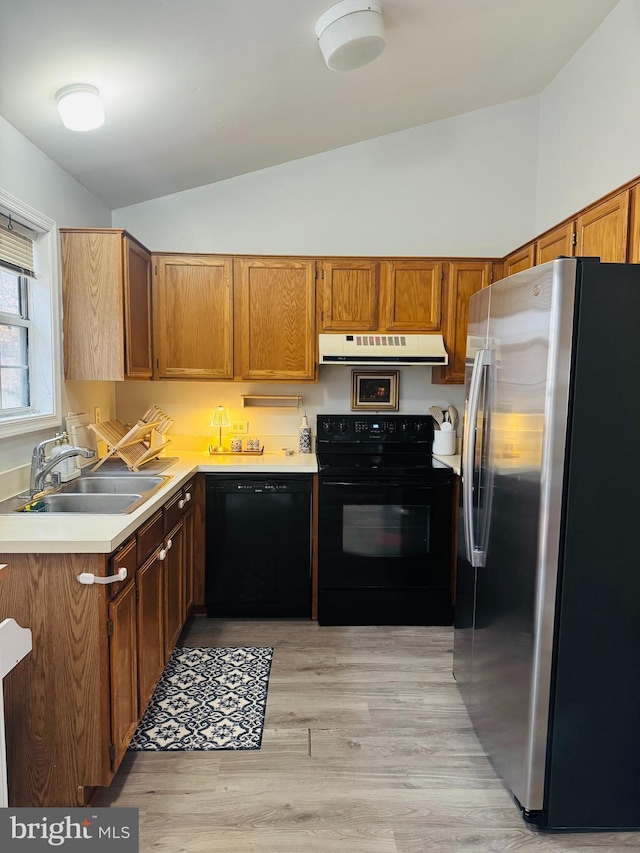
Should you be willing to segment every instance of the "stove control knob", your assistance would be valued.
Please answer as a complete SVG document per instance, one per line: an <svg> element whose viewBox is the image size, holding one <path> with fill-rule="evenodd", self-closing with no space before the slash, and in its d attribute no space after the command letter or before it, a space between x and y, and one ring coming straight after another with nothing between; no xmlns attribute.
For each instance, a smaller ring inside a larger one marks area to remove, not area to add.
<svg viewBox="0 0 640 853"><path fill-rule="evenodd" d="M416 425L415 429L417 434L422 434L426 432L426 427L427 425L425 421L419 420L416 424Z"/></svg>
<svg viewBox="0 0 640 853"><path fill-rule="evenodd" d="M343 420L338 423L338 431L342 434L346 434L344 433L348 432L349 427L347 422Z"/></svg>
<svg viewBox="0 0 640 853"><path fill-rule="evenodd" d="M401 426L401 430L404 435L408 434L412 431L411 426L412 425L406 420L402 422Z"/></svg>

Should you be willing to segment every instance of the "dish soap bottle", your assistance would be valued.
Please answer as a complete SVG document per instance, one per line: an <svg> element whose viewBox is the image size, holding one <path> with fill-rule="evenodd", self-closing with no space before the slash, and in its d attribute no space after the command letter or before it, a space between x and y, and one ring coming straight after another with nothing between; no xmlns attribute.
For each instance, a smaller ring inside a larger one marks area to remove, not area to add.
<svg viewBox="0 0 640 853"><path fill-rule="evenodd" d="M309 426L305 410L298 432L299 432L299 452L302 454L311 454L311 428Z"/></svg>

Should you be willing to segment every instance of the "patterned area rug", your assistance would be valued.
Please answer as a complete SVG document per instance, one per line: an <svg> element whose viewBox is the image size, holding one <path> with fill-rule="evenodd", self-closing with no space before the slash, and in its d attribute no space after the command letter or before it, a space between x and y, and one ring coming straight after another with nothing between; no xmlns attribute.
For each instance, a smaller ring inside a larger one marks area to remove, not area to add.
<svg viewBox="0 0 640 853"><path fill-rule="evenodd" d="M182 648L174 649L129 746L129 750L242 750L259 749L261 744L273 647Z"/></svg>

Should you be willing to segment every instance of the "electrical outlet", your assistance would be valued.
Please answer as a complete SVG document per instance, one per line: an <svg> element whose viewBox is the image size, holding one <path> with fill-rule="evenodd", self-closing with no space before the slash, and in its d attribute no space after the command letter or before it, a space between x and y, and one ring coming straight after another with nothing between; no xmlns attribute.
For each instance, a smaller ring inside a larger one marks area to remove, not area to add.
<svg viewBox="0 0 640 853"><path fill-rule="evenodd" d="M231 432L239 434L244 434L248 433L249 425L247 421L236 422L231 424Z"/></svg>
<svg viewBox="0 0 640 853"><path fill-rule="evenodd" d="M97 423L96 424L101 422L101 410L99 406L95 406L94 409L94 423Z"/></svg>

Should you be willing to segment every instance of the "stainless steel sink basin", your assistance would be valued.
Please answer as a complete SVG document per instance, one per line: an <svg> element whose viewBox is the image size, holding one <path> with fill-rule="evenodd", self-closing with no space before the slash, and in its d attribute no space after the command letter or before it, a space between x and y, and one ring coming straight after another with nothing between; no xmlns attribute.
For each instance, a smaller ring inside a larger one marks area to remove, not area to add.
<svg viewBox="0 0 640 853"><path fill-rule="evenodd" d="M14 497L0 502L0 514L19 512L41 512L49 514L119 514L130 513L148 500L161 488L171 480L172 476L136 474L127 472L120 475L86 475L64 484L60 487L42 493L35 499L26 503Z"/></svg>
<svg viewBox="0 0 640 853"><path fill-rule="evenodd" d="M57 490L56 494L101 494L110 495L143 493L150 492L165 483L169 479L161 476L136 475L107 476L92 476L82 477L64 484Z"/></svg>
<svg viewBox="0 0 640 853"><path fill-rule="evenodd" d="M76 513L115 514L129 512L142 498L142 494L70 494L53 493L41 496L41 500L47 508L41 511L49 513Z"/></svg>

